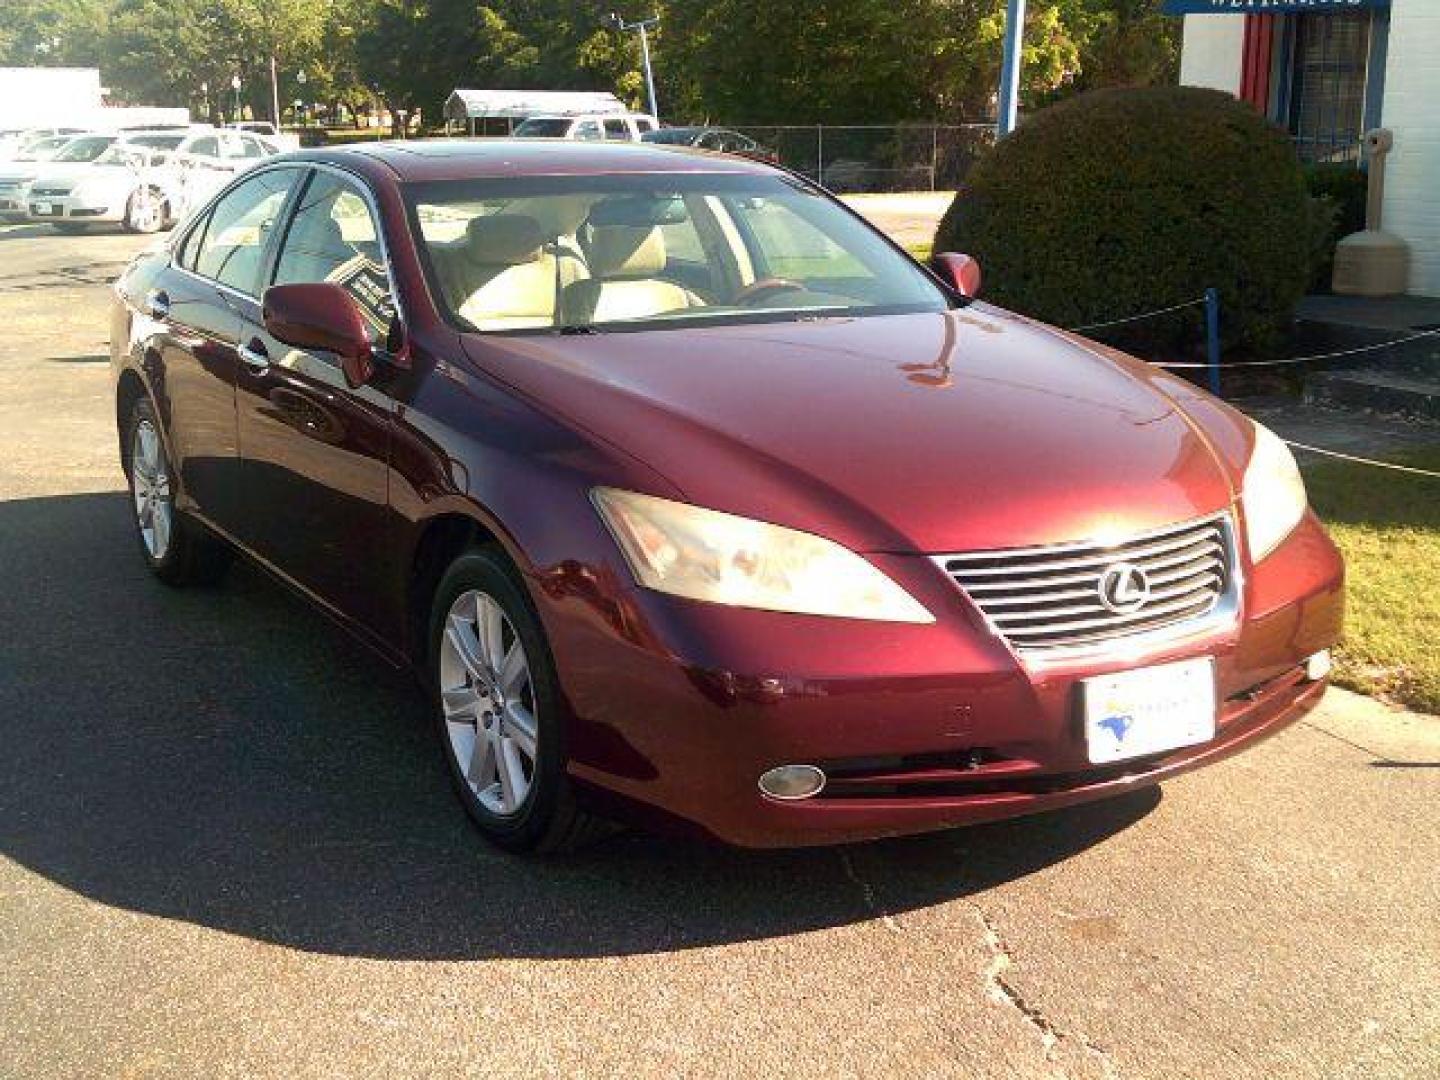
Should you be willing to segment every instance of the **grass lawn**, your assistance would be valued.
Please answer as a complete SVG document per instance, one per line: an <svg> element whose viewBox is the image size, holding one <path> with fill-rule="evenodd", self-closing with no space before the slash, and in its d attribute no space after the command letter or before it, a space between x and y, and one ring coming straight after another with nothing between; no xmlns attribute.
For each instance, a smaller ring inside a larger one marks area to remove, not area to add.
<svg viewBox="0 0 1440 1080"><path fill-rule="evenodd" d="M1346 641L1338 653L1335 680L1338 684L1431 713L1440 713L1440 480L1341 462L1325 462L1304 468L1312 504L1326 522L1348 561ZM1384 458L1403 464L1440 471L1440 448Z"/></svg>

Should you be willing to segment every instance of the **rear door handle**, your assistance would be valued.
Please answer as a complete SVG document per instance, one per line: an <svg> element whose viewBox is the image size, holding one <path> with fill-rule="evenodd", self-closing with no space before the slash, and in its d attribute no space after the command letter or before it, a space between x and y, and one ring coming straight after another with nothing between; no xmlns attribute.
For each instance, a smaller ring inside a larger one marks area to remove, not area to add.
<svg viewBox="0 0 1440 1080"><path fill-rule="evenodd" d="M251 371L257 374L264 374L270 369L271 362L263 344L257 340L253 340L248 344L243 344L238 347L238 353L241 359Z"/></svg>
<svg viewBox="0 0 1440 1080"><path fill-rule="evenodd" d="M158 321L166 321L169 317L171 308L170 299L164 291L158 290L151 290L147 295L145 307L148 315Z"/></svg>

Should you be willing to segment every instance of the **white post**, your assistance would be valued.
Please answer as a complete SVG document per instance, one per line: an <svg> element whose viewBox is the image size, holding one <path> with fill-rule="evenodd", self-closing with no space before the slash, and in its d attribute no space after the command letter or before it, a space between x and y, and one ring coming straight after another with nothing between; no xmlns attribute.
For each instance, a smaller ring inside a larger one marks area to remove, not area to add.
<svg viewBox="0 0 1440 1080"><path fill-rule="evenodd" d="M644 72L646 83L650 115L658 121L658 105L656 97L646 23L642 21L639 25Z"/></svg>
<svg viewBox="0 0 1440 1080"><path fill-rule="evenodd" d="M269 57L272 98L272 115L277 133L281 126L281 121L278 91L278 82L276 58L273 53Z"/></svg>
<svg viewBox="0 0 1440 1080"><path fill-rule="evenodd" d="M1017 121L1019 88L1023 48L1023 35L1026 0L1008 0L1008 4L998 104L997 133L1001 138L1013 131Z"/></svg>

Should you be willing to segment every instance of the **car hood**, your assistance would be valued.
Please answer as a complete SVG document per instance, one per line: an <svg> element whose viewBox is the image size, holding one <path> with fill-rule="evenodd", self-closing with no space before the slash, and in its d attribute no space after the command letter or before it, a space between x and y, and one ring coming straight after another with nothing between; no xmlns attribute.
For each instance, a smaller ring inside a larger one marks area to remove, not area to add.
<svg viewBox="0 0 1440 1080"><path fill-rule="evenodd" d="M820 533L859 550L933 553L1059 542L1130 533L1216 512L1234 502L1234 468L1164 386L1175 381L1154 368L978 302L954 312L560 336L547 335L467 336L465 346L477 364L537 402L651 465L694 503ZM1206 424L1244 424L1232 412L1210 410ZM1219 444L1240 446L1244 433L1222 431Z"/></svg>
<svg viewBox="0 0 1440 1080"><path fill-rule="evenodd" d="M83 162L73 163L46 163L43 169L36 169L35 183L41 186L47 186L53 183L75 183L81 180L96 180L109 179L128 172L124 166L99 165Z"/></svg>

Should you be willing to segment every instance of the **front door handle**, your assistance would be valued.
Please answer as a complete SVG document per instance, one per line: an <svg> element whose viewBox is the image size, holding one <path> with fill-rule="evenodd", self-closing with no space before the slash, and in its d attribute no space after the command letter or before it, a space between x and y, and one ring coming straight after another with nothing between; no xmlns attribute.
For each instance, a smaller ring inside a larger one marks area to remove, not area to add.
<svg viewBox="0 0 1440 1080"><path fill-rule="evenodd" d="M151 290L147 296L145 305L147 314L156 321L164 321L169 318L171 306L169 296L162 290Z"/></svg>
<svg viewBox="0 0 1440 1080"><path fill-rule="evenodd" d="M254 374L263 374L269 371L271 362L263 344L257 340L253 340L248 344L243 344L238 347L238 353L241 359Z"/></svg>

